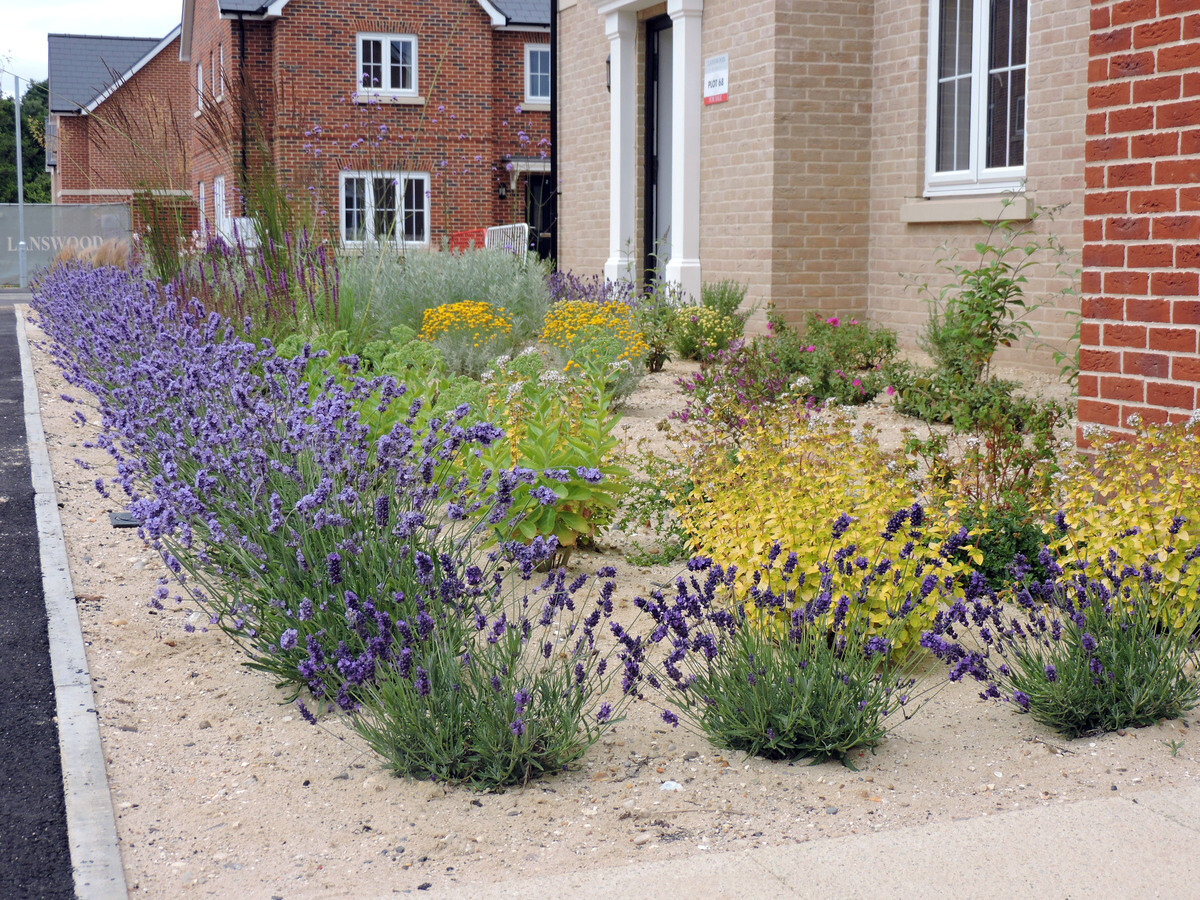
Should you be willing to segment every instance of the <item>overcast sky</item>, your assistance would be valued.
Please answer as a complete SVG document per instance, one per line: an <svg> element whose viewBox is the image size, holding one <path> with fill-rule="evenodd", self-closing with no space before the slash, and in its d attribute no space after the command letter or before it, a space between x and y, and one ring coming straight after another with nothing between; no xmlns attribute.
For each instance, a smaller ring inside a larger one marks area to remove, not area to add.
<svg viewBox="0 0 1200 900"><path fill-rule="evenodd" d="M47 78L47 35L51 33L163 37L180 22L182 0L88 0L0 0L0 94L12 96L14 72L24 80L41 80Z"/></svg>

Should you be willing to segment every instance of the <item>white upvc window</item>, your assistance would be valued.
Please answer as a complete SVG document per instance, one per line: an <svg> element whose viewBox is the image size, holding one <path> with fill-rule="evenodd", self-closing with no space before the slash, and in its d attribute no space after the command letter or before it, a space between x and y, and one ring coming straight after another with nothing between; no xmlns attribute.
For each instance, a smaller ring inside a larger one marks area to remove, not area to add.
<svg viewBox="0 0 1200 900"><path fill-rule="evenodd" d="M551 102L551 50L549 44L525 44L525 102L530 104L541 103L547 104Z"/></svg>
<svg viewBox="0 0 1200 900"><path fill-rule="evenodd" d="M230 237L231 225L228 219L226 196L226 186L224 176L217 176L213 182L213 191L214 227L218 233L225 237Z"/></svg>
<svg viewBox="0 0 1200 900"><path fill-rule="evenodd" d="M204 109L203 93L204 87L203 68L202 63L198 62L196 68L196 90L197 98L196 107L198 111Z"/></svg>
<svg viewBox="0 0 1200 900"><path fill-rule="evenodd" d="M1025 176L1025 130L1028 27L1028 0L930 0L930 32L926 127L926 195L990 193L1020 188Z"/></svg>
<svg viewBox="0 0 1200 900"><path fill-rule="evenodd" d="M360 246L369 242L394 242L404 246L427 246L429 242L429 177L427 173L405 172L377 172L345 171L340 173L340 230L343 243L349 246Z"/></svg>
<svg viewBox="0 0 1200 900"><path fill-rule="evenodd" d="M373 33L359 33L356 40L357 78L358 92L399 96L416 96L418 92L417 38L412 35L400 35Z"/></svg>
<svg viewBox="0 0 1200 900"><path fill-rule="evenodd" d="M224 95L224 48L223 43L219 43L217 49L217 59L215 75L215 86L216 98L218 101L223 99Z"/></svg>

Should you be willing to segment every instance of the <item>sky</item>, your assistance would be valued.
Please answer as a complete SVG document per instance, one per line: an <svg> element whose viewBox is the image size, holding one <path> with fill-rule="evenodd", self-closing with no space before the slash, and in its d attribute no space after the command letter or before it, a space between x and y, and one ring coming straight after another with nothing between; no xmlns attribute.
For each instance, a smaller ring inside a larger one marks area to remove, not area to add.
<svg viewBox="0 0 1200 900"><path fill-rule="evenodd" d="M22 93L26 89L24 80L41 80L47 78L47 34L54 33L130 36L162 38L180 22L182 6L181 0L69 0L0 0L0 92L5 97L13 94L13 72L22 78Z"/></svg>

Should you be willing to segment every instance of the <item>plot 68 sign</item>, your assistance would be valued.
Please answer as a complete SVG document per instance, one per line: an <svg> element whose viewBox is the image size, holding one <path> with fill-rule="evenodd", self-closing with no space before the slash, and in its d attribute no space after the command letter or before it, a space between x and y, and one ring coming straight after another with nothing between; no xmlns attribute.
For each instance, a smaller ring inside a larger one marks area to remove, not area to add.
<svg viewBox="0 0 1200 900"><path fill-rule="evenodd" d="M704 104L709 105L728 101L729 69L729 58L727 53L722 55L708 58L705 62L704 81Z"/></svg>

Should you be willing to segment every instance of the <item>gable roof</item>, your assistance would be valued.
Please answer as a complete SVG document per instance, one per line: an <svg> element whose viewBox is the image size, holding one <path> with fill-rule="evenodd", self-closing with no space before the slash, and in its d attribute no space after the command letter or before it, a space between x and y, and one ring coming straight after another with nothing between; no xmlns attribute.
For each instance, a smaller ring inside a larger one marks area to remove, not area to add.
<svg viewBox="0 0 1200 900"><path fill-rule="evenodd" d="M551 5L550 0L481 0L481 5L491 14L490 6L505 18L504 26L532 26L549 27L551 15Z"/></svg>
<svg viewBox="0 0 1200 900"><path fill-rule="evenodd" d="M79 113L111 89L114 83L134 72L163 48L169 39L87 35L49 34L48 41L49 112L54 113ZM167 37L173 39L177 31Z"/></svg>

